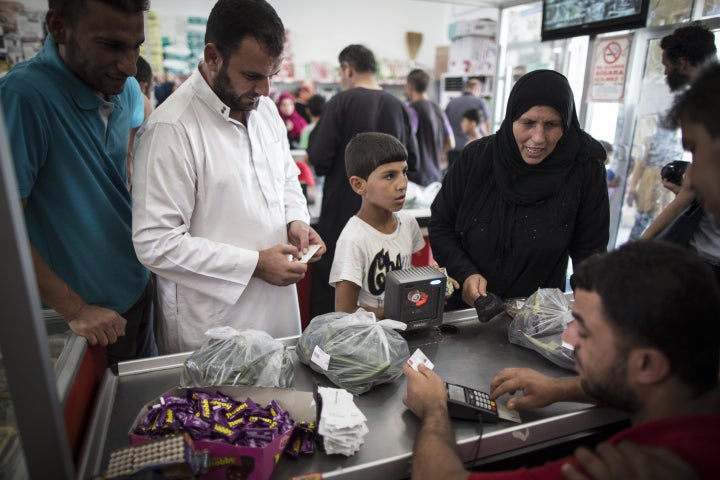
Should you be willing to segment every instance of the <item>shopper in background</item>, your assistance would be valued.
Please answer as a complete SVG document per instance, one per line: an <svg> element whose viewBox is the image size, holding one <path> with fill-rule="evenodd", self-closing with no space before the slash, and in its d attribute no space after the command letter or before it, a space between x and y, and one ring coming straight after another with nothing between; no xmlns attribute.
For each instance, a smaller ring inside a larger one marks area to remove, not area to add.
<svg viewBox="0 0 720 480"><path fill-rule="evenodd" d="M309 124L303 129L300 140L299 148L305 150L307 149L309 142L310 135L314 129L321 116L326 104L325 98L321 95L314 95L307 100L307 111L309 112L310 120Z"/></svg>
<svg viewBox="0 0 720 480"><path fill-rule="evenodd" d="M689 25L678 28L671 34L662 38L660 44L662 51L662 62L667 83L671 91L678 91L685 88L701 67L709 63L717 61L715 39L714 33L706 26L697 21Z"/></svg>
<svg viewBox="0 0 720 480"><path fill-rule="evenodd" d="M471 108L480 110L482 113L483 121L480 126L481 136L487 136L490 132L490 120L491 116L488 104L482 96L482 83L480 79L476 77L470 77L467 81L463 91L461 95L449 101L445 109L448 118L455 137L455 147L448 154L448 158L452 157L454 159L459 157L460 153L469 140L468 136L463 132L461 126L462 114Z"/></svg>
<svg viewBox="0 0 720 480"><path fill-rule="evenodd" d="M152 288L149 272L137 261L131 239L131 201L126 185L127 150L130 130L143 120L142 94L135 77L139 46L144 42L144 13L149 6L147 1L108 2L99 0L50 1L46 18L48 33L43 49L33 58L17 65L0 80L0 95L14 161L40 296L44 304L56 310L73 332L86 338L90 344L106 346L109 363L155 355L152 324Z"/></svg>
<svg viewBox="0 0 720 480"><path fill-rule="evenodd" d="M135 75L141 90L143 96L144 112L143 119L147 119L151 113L153 109L150 97L153 86L153 75L151 67L147 61L142 56L138 56L136 64L137 73ZM133 153L135 136L140 125L131 129L128 146L127 159L127 186L130 191L131 188L131 182L133 167Z"/></svg>
<svg viewBox="0 0 720 480"><path fill-rule="evenodd" d="M306 81L298 90L295 101L295 105L296 111L300 114L307 124L311 123L311 115L308 103L311 97L315 96L315 88L312 82Z"/></svg>
<svg viewBox="0 0 720 480"><path fill-rule="evenodd" d="M153 73L150 65L142 56L138 56L137 65L136 63L137 72L135 77L139 84L144 97L144 118L148 118L152 110L151 98L153 89Z"/></svg>
<svg viewBox="0 0 720 480"><path fill-rule="evenodd" d="M440 106L430 100L427 90L430 82L430 76L424 71L420 69L414 69L408 75L406 81L406 94L409 101L408 108L412 125L416 136L418 147L418 162L416 170L408 173L409 180L422 186L426 186L434 182L439 182L442 178L443 163L447 163L444 158L445 152L455 146L453 133L448 120Z"/></svg>
<svg viewBox="0 0 720 480"><path fill-rule="evenodd" d="M446 174L442 187L431 207L429 235L434 257L463 288L452 300L450 308L472 306L477 298L491 291L503 298L528 296L541 287L565 289L569 256L575 265L592 254L606 250L609 236L609 208L604 162L606 154L600 143L581 130L576 114L572 92L566 77L552 70L539 70L526 74L517 81L510 94L505 118L497 133L466 145L458 161Z"/></svg>
<svg viewBox="0 0 720 480"><path fill-rule="evenodd" d="M646 141L644 154L635 164L629 177L625 198L627 205L635 207L635 220L629 235L629 240L637 240L660 212L669 204L672 199L670 192L663 187L660 174L662 167L673 161L682 160L683 156L682 145L675 131L666 129L658 119L655 133Z"/></svg>
<svg viewBox="0 0 720 480"><path fill-rule="evenodd" d="M294 97L288 93L283 93L278 97L277 106L281 118L285 124L287 132L287 136L291 149L295 149L299 148L300 137L307 124L304 118L296 111Z"/></svg>
<svg viewBox="0 0 720 480"><path fill-rule="evenodd" d="M697 203L705 213L701 217L688 243L688 248L714 267L717 280L720 282L720 219L720 122L717 113L720 109L720 65L712 64L701 71L693 83L691 88L679 96L668 115L670 126L674 128L682 127L683 147L692 153L693 161L686 171L682 189L678 196L689 190L697 197L676 222L681 220L685 215L692 215L693 204Z"/></svg>
<svg viewBox="0 0 720 480"><path fill-rule="evenodd" d="M662 183L664 187L672 190L676 195L644 231L640 238L658 238L675 243L691 250L712 264L720 282L720 228L715 226L712 217L704 211L689 182L681 182L682 188L663 179ZM695 23L678 29L674 33L663 38L661 42L666 79L672 90L681 90L696 76L703 66L713 64L717 62L714 34L702 24Z"/></svg>
<svg viewBox="0 0 720 480"><path fill-rule="evenodd" d="M308 150L309 159L317 175L325 176L322 206L317 230L328 245L328 253L313 266L311 296L311 313L313 317L334 310L334 291L328 282L336 242L346 223L360 208L360 197L354 193L347 180L344 157L345 146L357 133L374 131L392 135L402 142L408 150L408 163L411 170L415 167L417 160L417 146L410 122L409 114L403 103L391 94L382 90L375 77L376 65L374 54L365 46L352 44L340 51L339 57L342 91L330 99L310 139Z"/></svg>
<svg viewBox="0 0 720 480"><path fill-rule="evenodd" d="M133 238L139 259L158 275L158 294L161 307L158 325L158 343L163 354L195 350L205 342L204 332L211 326L224 325L236 328L264 330L276 338L300 334L300 312L295 284L304 277L308 265L288 258L301 256L311 244L323 244L310 225L307 207L298 179L299 172L289 152L285 125L268 95L272 77L279 70L285 37L283 24L273 8L262 0L219 0L208 17L203 58L196 71L154 113L139 131L135 154L136 168L133 180ZM319 258L326 250L322 246L313 259Z"/></svg>
<svg viewBox="0 0 720 480"><path fill-rule="evenodd" d="M676 461L663 466L682 470L689 466L702 479L715 478L720 467L720 435L720 388L718 384L718 365L720 361L720 323L716 320L720 306L720 291L709 268L692 255L677 247L659 242L640 241L626 244L614 251L587 259L575 270L571 282L575 295L571 338L579 377L554 378L526 369L504 369L492 380L490 396L494 399L508 393L521 392L521 396L510 399L507 404L510 409L538 408L557 401L599 402L628 412L633 426L618 433L596 449L596 456L589 459L587 449L576 453L582 464L595 467L592 460L624 452L623 442L631 441L649 447L665 447ZM448 415L446 387L438 375L421 365L417 372L405 364L403 369L407 377L407 395L403 402L423 420L416 439L412 462L412 478L475 479L541 478L546 479L575 478L580 463L573 457L552 461L540 467L509 472L467 473L460 459ZM628 474L627 465L615 465L622 469L600 478L637 478ZM631 451L630 456L645 455L647 451ZM640 470L652 469L655 465L647 465Z"/></svg>
<svg viewBox="0 0 720 480"><path fill-rule="evenodd" d="M461 128L464 134L468 135L468 139L467 143L480 139L483 135L480 131L480 126L482 122L482 115L480 110L472 108L463 112L461 120Z"/></svg>
<svg viewBox="0 0 720 480"><path fill-rule="evenodd" d="M607 156L605 161L606 169L606 177L608 189L608 195L611 199L615 189L621 184L621 178L612 166L614 151L614 147L610 142L603 140L599 140L605 151Z"/></svg>
<svg viewBox="0 0 720 480"><path fill-rule="evenodd" d="M154 92L156 101L155 108L161 104L180 86L180 82L176 79L174 75L165 73L165 79L156 83L154 87Z"/></svg>

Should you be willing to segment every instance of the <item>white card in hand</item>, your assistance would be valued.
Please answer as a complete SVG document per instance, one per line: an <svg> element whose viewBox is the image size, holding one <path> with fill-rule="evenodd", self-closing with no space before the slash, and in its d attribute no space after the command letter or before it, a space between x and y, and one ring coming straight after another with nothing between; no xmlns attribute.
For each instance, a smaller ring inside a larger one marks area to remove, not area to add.
<svg viewBox="0 0 720 480"><path fill-rule="evenodd" d="M432 370L434 367L434 365L426 356L420 349L416 349L407 362L415 371L418 371L418 366L423 363L428 369Z"/></svg>
<svg viewBox="0 0 720 480"><path fill-rule="evenodd" d="M320 248L322 246L319 244L315 244L313 245L309 245L307 253L304 254L299 260L299 262L303 263L307 263Z"/></svg>

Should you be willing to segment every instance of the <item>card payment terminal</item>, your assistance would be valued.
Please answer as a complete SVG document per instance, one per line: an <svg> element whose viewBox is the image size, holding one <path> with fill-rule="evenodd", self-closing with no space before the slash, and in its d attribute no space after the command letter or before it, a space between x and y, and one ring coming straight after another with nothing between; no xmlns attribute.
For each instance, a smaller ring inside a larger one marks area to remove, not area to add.
<svg viewBox="0 0 720 480"><path fill-rule="evenodd" d="M448 412L450 417L459 419L470 420L478 420L479 416L485 422L497 422L499 417L496 403L490 399L488 394L468 387L454 384L446 383L446 387L448 398Z"/></svg>

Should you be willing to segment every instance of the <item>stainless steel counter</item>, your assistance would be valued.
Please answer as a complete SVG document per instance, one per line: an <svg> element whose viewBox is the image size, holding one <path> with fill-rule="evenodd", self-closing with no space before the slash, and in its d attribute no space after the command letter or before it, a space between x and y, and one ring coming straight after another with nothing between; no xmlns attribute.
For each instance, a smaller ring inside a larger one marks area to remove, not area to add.
<svg viewBox="0 0 720 480"><path fill-rule="evenodd" d="M371 478L400 479L408 477L413 444L420 421L401 403L406 387L402 377L393 383L379 386L360 396L355 397L355 402L368 419L369 431L359 452L350 458L339 455L330 456L319 452L296 460L284 455L273 473L273 479L286 479L303 473L322 472L324 478L363 479ZM433 332L408 336L410 352L419 346L435 365L435 371L445 380L487 391L492 377L503 367L520 366L531 367L550 375L559 376L571 373L552 364L533 351L508 343L507 330L510 318L496 319L484 325L477 321L474 310L445 313L444 324L456 327L456 333ZM118 375L108 371L101 389L99 409L94 415L80 469L81 478L89 478L105 465L111 451L129 444L128 433L137 414L145 403L178 384L183 361L188 353L120 364ZM501 421L496 424L485 424L481 443L477 449L478 432L476 422L457 421L453 423L463 461L480 464L530 448L578 435L593 429L624 421L627 416L615 410L574 403L559 403L543 409L521 412L523 424ZM296 363L294 389L311 392L314 383L331 386L325 378L298 362L292 349ZM293 346L295 338L285 340Z"/></svg>

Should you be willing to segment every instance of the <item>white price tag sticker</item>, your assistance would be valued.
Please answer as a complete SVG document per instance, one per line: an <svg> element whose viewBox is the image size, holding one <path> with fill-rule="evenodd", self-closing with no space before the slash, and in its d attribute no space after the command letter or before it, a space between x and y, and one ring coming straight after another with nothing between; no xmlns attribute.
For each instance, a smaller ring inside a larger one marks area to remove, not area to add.
<svg viewBox="0 0 720 480"><path fill-rule="evenodd" d="M322 369L326 371L328 370L329 366L330 359L330 355L325 352L317 345L314 349L311 357L311 361L317 365Z"/></svg>

